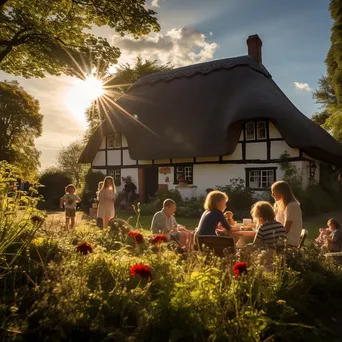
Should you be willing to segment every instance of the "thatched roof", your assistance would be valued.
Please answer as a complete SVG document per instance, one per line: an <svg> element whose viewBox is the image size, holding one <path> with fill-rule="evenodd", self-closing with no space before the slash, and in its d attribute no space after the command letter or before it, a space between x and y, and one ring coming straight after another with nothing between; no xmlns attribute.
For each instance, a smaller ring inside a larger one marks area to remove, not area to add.
<svg viewBox="0 0 342 342"><path fill-rule="evenodd" d="M91 162L94 158L103 136L115 130L124 134L127 139L131 158L136 160L210 156L230 154L234 151L244 122L255 119L268 119L272 121L290 147L302 149L308 155L319 160L338 165L342 163L342 146L325 131L298 110L274 82L266 69L250 56L241 56L184 67L146 76L132 85L127 94L118 100L118 105L132 115L130 116L118 109L113 109L110 119L104 122L90 139L80 158L80 162Z"/></svg>

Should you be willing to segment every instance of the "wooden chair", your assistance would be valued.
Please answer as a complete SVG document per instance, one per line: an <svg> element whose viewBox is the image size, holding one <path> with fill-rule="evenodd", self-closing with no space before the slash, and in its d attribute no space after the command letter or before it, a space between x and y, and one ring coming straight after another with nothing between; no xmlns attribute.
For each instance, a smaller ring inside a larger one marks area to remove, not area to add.
<svg viewBox="0 0 342 342"><path fill-rule="evenodd" d="M303 246L306 239L308 235L308 231L306 229L302 229L300 237L300 241L298 247L298 249L301 249L302 245Z"/></svg>
<svg viewBox="0 0 342 342"><path fill-rule="evenodd" d="M197 243L196 243L200 251L201 250L203 245L208 248L214 251L215 255L222 257L225 255L224 249L225 250L226 249L227 250L229 254L235 254L236 252L234 239L230 237L220 236L215 236L217 235L211 236L197 236Z"/></svg>

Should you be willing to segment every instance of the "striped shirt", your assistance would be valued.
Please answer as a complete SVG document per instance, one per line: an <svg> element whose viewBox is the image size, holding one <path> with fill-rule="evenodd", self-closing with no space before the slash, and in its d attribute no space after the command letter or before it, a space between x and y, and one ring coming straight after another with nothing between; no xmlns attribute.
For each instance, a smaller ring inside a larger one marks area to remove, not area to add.
<svg viewBox="0 0 342 342"><path fill-rule="evenodd" d="M277 245L282 245L282 239L283 241L286 237L286 231L283 225L277 221L273 220L274 221L270 221L266 222L258 227L256 237L255 235L254 243L260 246L263 246L274 247Z"/></svg>

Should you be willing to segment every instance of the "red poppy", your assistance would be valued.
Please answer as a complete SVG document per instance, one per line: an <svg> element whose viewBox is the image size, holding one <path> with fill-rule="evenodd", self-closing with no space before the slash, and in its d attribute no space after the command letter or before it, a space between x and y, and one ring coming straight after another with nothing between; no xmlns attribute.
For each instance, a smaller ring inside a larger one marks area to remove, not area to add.
<svg viewBox="0 0 342 342"><path fill-rule="evenodd" d="M130 237L135 238L135 241L139 244L143 243L144 239L142 234L140 232L130 231L129 233L128 231L128 236L132 236Z"/></svg>
<svg viewBox="0 0 342 342"><path fill-rule="evenodd" d="M166 236L162 234L158 234L154 235L152 242L154 244L160 244L167 241Z"/></svg>
<svg viewBox="0 0 342 342"><path fill-rule="evenodd" d="M133 266L132 266L130 270L130 275L133 277L139 276L142 278L151 280L152 279L152 275L151 271L148 266L147 266L143 264L137 264Z"/></svg>
<svg viewBox="0 0 342 342"><path fill-rule="evenodd" d="M237 279L241 274L247 274L247 268L248 266L246 262L237 262L233 267L233 271L235 274Z"/></svg>
<svg viewBox="0 0 342 342"><path fill-rule="evenodd" d="M82 243L79 243L77 247L77 251L84 255L87 255L88 253L92 253L92 248L90 244L86 242Z"/></svg>

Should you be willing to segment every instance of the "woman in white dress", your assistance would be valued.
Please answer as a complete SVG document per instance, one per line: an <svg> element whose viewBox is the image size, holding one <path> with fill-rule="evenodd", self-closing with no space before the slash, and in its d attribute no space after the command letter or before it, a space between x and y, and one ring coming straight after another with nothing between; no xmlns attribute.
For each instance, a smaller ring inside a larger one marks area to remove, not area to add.
<svg viewBox="0 0 342 342"><path fill-rule="evenodd" d="M102 187L98 194L98 202L99 200L97 217L102 218L103 222L103 228L107 228L109 220L115 217L115 211L114 204L116 197L116 190L113 178L109 176L104 179Z"/></svg>
<svg viewBox="0 0 342 342"><path fill-rule="evenodd" d="M303 226L302 215L300 204L294 195L291 188L287 182L283 181L278 181L273 184L271 188L272 192L272 196L275 200L274 209L276 215L275 219L279 222L285 227L287 234L287 245L291 247L298 247L300 241L300 237Z"/></svg>

